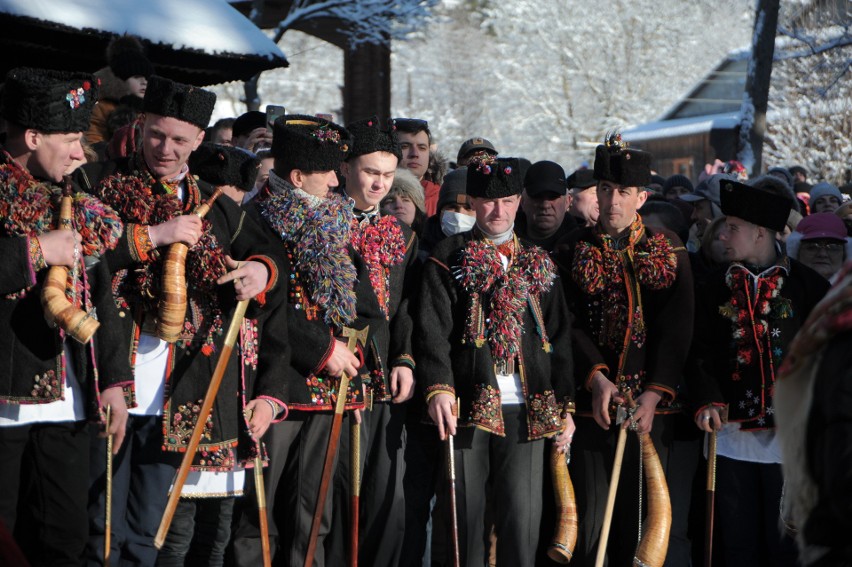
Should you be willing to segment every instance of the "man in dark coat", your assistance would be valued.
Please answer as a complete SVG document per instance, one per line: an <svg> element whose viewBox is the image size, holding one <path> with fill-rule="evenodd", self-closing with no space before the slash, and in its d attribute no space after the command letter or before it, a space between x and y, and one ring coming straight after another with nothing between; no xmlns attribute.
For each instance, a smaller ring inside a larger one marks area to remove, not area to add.
<svg viewBox="0 0 852 567"><path fill-rule="evenodd" d="M578 435L575 441L571 469L576 491L579 521L579 535L573 563L593 566L599 541L618 434L613 422L611 402L624 403L628 392L638 405L635 413L618 428L632 425L641 433L650 433L665 469L673 416L679 410L672 406L688 351L692 329L693 293L689 263L685 249L673 232L645 227L637 211L647 198L644 188L650 181L650 153L625 148L616 134L597 147L594 168L600 213L597 225L576 230L557 249L557 260L563 270L562 280L574 319L574 353L579 383L577 402ZM640 494L636 486L641 456L636 443L627 443L607 550L609 565L627 565L633 562L638 528ZM673 530L686 530L687 510L673 518ZM686 559L689 547L679 552Z"/></svg>
<svg viewBox="0 0 852 567"><path fill-rule="evenodd" d="M476 229L441 241L425 265L415 325L415 339L418 379L423 385L430 416L437 426L440 439L456 434L455 456L458 469L459 537L462 565L484 565L488 555L484 544L486 488L489 481L493 491L492 512L497 540L497 566L532 565L538 540L541 500L529 495L541 495L544 439L551 436L560 451L566 451L573 435L573 371L569 319L561 289L553 286L556 269L545 251L522 243L512 230L522 188L519 159L484 156L468 166L467 191L477 218Z"/></svg>
<svg viewBox="0 0 852 567"><path fill-rule="evenodd" d="M693 350L691 357L690 391L698 408L695 418L696 424L703 432L717 431L716 522L722 536L724 560L729 567L752 565L792 566L798 564L793 541L779 532L779 508L784 482L781 469L781 454L775 434L774 418L776 409L773 399L776 376L794 336L828 288L828 282L812 270L782 254L775 235L784 229L793 201L770 191L724 179L721 184L721 208L727 219L718 237L724 242L732 265L708 278L698 293Z"/></svg>
<svg viewBox="0 0 852 567"><path fill-rule="evenodd" d="M338 466L335 513L327 560L333 564L345 564L350 524L350 478L352 467L350 444L352 426L359 429L361 455L358 465L361 484L359 515L359 555L361 565L397 567L402 551L405 509L403 496L404 450L404 429L407 402L413 396L415 363L411 342L413 324L409 311L409 301L414 285L417 238L410 228L391 215L381 215L379 204L391 188L395 170L402 155L395 130L381 128L376 117L346 125L353 138L352 146L341 168L345 181L344 192L354 203L355 220L351 235L353 246L368 268L370 284L381 309L381 315L370 322L370 342L365 349L365 360L360 372L367 377L364 387L366 405L360 425L350 418L344 425L341 437L341 458Z"/></svg>
<svg viewBox="0 0 852 567"><path fill-rule="evenodd" d="M569 202L565 172L559 164L549 161L540 161L531 165L525 174L524 183L524 191L521 204L525 217L524 226L516 228L521 237L549 252L553 251L557 242L564 238L578 226L575 218L567 213Z"/></svg>
<svg viewBox="0 0 852 567"><path fill-rule="evenodd" d="M122 160L87 165L78 175L85 185L118 211L127 225L118 247L106 257L113 275L114 300L121 310L121 325L112 330L131 346L130 364L134 370L136 390L128 432L132 439L116 459L113 489L112 560L152 566L158 558L153 541L165 507L175 468L190 439L237 301L255 298L247 317L256 317L268 293L283 287L273 252L263 246L264 236L257 224L242 221L238 206L226 197L216 199L204 220L191 213L214 194L211 186L192 177L186 164L190 153L200 145L216 99L213 93L158 77L151 77L144 99L145 118L141 150ZM228 366L192 469L198 473L183 491L195 490L233 493L242 486L243 471L239 465L256 445L249 435L259 439L273 420L286 414L281 383L269 375L259 375L255 382L257 337L247 328ZM170 244L183 243L189 247L185 260L188 304L176 337L167 342L157 328L165 316L157 313L159 301L169 289L163 270ZM90 540L87 554L90 565L100 565L103 554L104 471L95 469L90 497ZM220 514L231 514L233 499L225 499ZM204 472L221 473L213 484ZM251 410L251 421L245 422L242 410ZM105 461L98 457L92 464L102 468ZM169 545L189 546L186 541L173 541Z"/></svg>
<svg viewBox="0 0 852 567"><path fill-rule="evenodd" d="M4 259L0 282L0 448L0 520L15 536L33 566L79 566L87 534L86 501L89 473L89 435L86 419L103 419L103 408L111 405L116 450L122 445L127 414L122 386L132 386L132 376L126 363L127 343L111 333L120 316L111 298L109 272L102 256L117 244L123 225L114 211L93 197L79 192L64 175L73 161L84 159L80 141L99 93L97 83L92 75L31 69L13 69L6 77L2 98L2 116L7 122L6 144L0 150L0 215L4 220L0 234L0 253ZM96 316L101 326L87 346L73 340L78 326L47 324L41 299L49 267L68 266L67 275L60 270L61 298L69 285L72 291L65 309L89 312L83 320ZM65 231L59 220L60 200L65 188L73 198L72 217Z"/></svg>
<svg viewBox="0 0 852 567"><path fill-rule="evenodd" d="M368 268L349 243L354 218L352 201L331 190L338 185L336 172L353 142L347 129L321 118L304 115L286 115L275 121L272 152L275 160L266 185L248 206L249 214L264 224L269 239L285 251L291 261L287 277L290 287L288 298L269 317L268 327L287 325L292 342L292 372L282 368L280 380L288 385L285 400L289 409L288 419L272 428L267 439L271 460L263 478L270 519L270 541L273 552L284 556L285 564L302 565L305 561L324 460L340 385L340 377L344 372L353 378L346 394L346 410L363 409L364 400L359 358L347 350L343 332L346 327L359 330L380 317L379 305L371 286ZM237 565L254 566L262 562L260 535L255 498L249 494L235 534L234 551ZM334 493L330 484L316 546L314 565L326 565L324 546L330 528ZM260 351L262 360L271 353Z"/></svg>

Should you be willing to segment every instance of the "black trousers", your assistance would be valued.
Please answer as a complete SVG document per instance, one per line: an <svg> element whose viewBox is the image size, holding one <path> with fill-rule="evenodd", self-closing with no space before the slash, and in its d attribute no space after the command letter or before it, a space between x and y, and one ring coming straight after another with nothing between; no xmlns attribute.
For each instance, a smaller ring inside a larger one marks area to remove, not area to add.
<svg viewBox="0 0 852 567"><path fill-rule="evenodd" d="M213 497L209 498L181 498L165 541L157 559L157 567L222 567L226 548L230 538L232 514L236 497Z"/></svg>
<svg viewBox="0 0 852 567"><path fill-rule="evenodd" d="M89 434L86 422L70 423L45 423L12 427L0 427L0 517L12 533L32 566L60 567L80 565L88 532L87 527L86 500L89 472Z"/></svg>
<svg viewBox="0 0 852 567"><path fill-rule="evenodd" d="M405 507L403 490L406 406L402 404L382 403L362 412L362 423L359 427L360 445L359 469L361 474L359 517L359 564L377 567L397 567L401 558L405 524ZM345 565L349 556L351 521L350 489L351 459L351 431L355 423L350 413L342 427L338 468L335 475L335 499L331 532L325 541L328 565Z"/></svg>
<svg viewBox="0 0 852 567"><path fill-rule="evenodd" d="M717 469L715 525L720 532L723 549L719 552L724 555L726 567L794 567L797 563L797 553L794 541L788 536L782 536L779 526L780 505L783 483L781 464L766 464L735 460L719 456L717 460Z"/></svg>
<svg viewBox="0 0 852 567"><path fill-rule="evenodd" d="M526 410L524 405L504 405L502 409L504 418L506 435L501 437L473 428L459 428L455 441L455 455L457 470L456 486L458 507L459 541L461 564L476 567L486 565L489 546L489 535L486 531L486 498L490 487L490 508L497 539L497 567L511 567L533 565L539 534L541 510L542 470L545 440L528 441Z"/></svg>
<svg viewBox="0 0 852 567"><path fill-rule="evenodd" d="M270 543L274 566L302 566L306 557L312 521L320 486L322 469L331 428L333 415L329 413L291 411L286 421L272 425L264 438L270 457L269 465L264 469L264 485L266 498ZM256 493L253 478L247 476L245 494L235 508L233 547L233 563L242 567L253 567L263 564ZM334 493L333 482L330 482L321 521L314 562L316 566L331 565L325 558L324 541L330 531Z"/></svg>

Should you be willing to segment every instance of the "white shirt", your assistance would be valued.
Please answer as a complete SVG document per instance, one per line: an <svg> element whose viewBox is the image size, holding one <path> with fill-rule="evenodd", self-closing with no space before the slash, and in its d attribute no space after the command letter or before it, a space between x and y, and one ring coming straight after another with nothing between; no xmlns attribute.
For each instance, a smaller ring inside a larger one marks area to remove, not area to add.
<svg viewBox="0 0 852 567"><path fill-rule="evenodd" d="M768 464L781 463L781 452L775 429L748 431L742 431L739 423L727 423L717 433L717 454L731 459L750 462Z"/></svg>
<svg viewBox="0 0 852 567"><path fill-rule="evenodd" d="M137 407L128 410L131 415L163 415L165 379L169 356L169 344L155 336L141 332L136 355L134 378Z"/></svg>

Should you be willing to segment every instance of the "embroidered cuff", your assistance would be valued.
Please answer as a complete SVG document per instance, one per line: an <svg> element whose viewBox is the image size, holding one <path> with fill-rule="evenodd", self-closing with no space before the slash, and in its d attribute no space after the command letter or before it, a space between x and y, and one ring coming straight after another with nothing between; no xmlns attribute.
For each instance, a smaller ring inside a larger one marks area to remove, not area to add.
<svg viewBox="0 0 852 567"><path fill-rule="evenodd" d="M316 375L323 371L334 350L334 343L335 339L332 332L329 327L329 342L325 351L321 359L311 374Z"/></svg>
<svg viewBox="0 0 852 567"><path fill-rule="evenodd" d="M598 370L606 376L608 374L609 370L608 366L604 364L598 364L593 366L588 374L586 379L584 383L584 387L587 391L591 391L591 382L593 377Z"/></svg>
<svg viewBox="0 0 852 567"><path fill-rule="evenodd" d="M273 419L271 423L278 423L285 420L289 413L289 409L284 402L276 398L260 395L257 399L262 399L269 403L273 408Z"/></svg>
<svg viewBox="0 0 852 567"><path fill-rule="evenodd" d="M416 366L415 362L412 356L407 354L405 354L397 357L391 361L391 367L401 366L405 366L411 369L411 370L415 370Z"/></svg>
<svg viewBox="0 0 852 567"><path fill-rule="evenodd" d="M265 265L269 273L266 287L254 298L261 306L265 305L266 299L266 293L276 285L278 280L278 271L275 262L269 257L261 255L247 257L246 261L256 261Z"/></svg>
<svg viewBox="0 0 852 567"><path fill-rule="evenodd" d="M452 396L455 401L456 396L455 389L451 385L447 384L435 384L428 387L425 392L425 400L427 404L434 397L439 394L448 394Z"/></svg>
<svg viewBox="0 0 852 567"><path fill-rule="evenodd" d="M35 274L41 270L47 267L47 266L39 240L37 237L28 237L27 240L31 271L32 276L31 280L34 284L36 279Z"/></svg>
<svg viewBox="0 0 852 567"><path fill-rule="evenodd" d="M131 223L127 225L128 243L131 257L138 262L147 262L152 259L151 253L155 248L151 239L148 225L136 224Z"/></svg>
<svg viewBox="0 0 852 567"><path fill-rule="evenodd" d="M649 383L645 385L645 391L650 390L655 392L661 395L663 399L668 402L672 402L676 396L676 391L673 389L665 385L654 383Z"/></svg>
<svg viewBox="0 0 852 567"><path fill-rule="evenodd" d="M563 402L562 409L560 416L564 420L569 414L573 415L576 410L575 402L569 398L565 398Z"/></svg>

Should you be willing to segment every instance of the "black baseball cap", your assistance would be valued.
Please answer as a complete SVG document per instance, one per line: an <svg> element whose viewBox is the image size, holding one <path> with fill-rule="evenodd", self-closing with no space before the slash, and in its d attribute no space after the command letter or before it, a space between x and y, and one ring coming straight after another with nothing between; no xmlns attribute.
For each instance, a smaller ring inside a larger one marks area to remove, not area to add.
<svg viewBox="0 0 852 567"><path fill-rule="evenodd" d="M597 183L594 177L594 170L587 168L582 168L573 172L567 179L567 187L570 189L587 189L596 185Z"/></svg>
<svg viewBox="0 0 852 567"><path fill-rule="evenodd" d="M527 170L524 179L524 186L527 196L534 198L539 198L548 195L564 196L567 192L567 187L564 169L558 164L554 162L545 160L534 163Z"/></svg>
<svg viewBox="0 0 852 567"><path fill-rule="evenodd" d="M483 150L492 155L496 156L498 153L493 144L487 139L480 137L475 137L467 140L460 147L457 157L457 161L460 161L473 152Z"/></svg>

